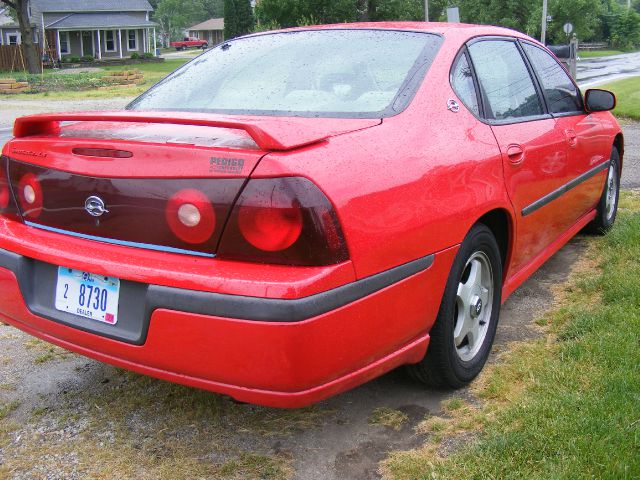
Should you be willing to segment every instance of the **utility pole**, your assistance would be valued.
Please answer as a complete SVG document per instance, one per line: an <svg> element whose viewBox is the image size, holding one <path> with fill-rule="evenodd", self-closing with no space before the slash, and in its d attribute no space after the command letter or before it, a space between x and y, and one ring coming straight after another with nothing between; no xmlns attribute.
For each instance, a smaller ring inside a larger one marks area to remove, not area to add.
<svg viewBox="0 0 640 480"><path fill-rule="evenodd" d="M429 20L429 0L425 0L425 21L428 22Z"/></svg>
<svg viewBox="0 0 640 480"><path fill-rule="evenodd" d="M547 8L548 0L543 0L542 16L541 31L541 42L544 46L546 38L547 14Z"/></svg>

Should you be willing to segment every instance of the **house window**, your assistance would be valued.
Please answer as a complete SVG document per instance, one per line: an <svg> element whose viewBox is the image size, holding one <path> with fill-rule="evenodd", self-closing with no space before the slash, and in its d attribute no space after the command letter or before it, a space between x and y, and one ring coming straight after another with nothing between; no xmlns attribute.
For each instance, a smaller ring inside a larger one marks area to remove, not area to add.
<svg viewBox="0 0 640 480"><path fill-rule="evenodd" d="M108 52L115 52L116 50L115 31L112 31L108 30L110 31L105 31L105 51Z"/></svg>
<svg viewBox="0 0 640 480"><path fill-rule="evenodd" d="M61 32L59 33L60 43L60 53L63 54L71 54L69 37L69 32Z"/></svg>
<svg viewBox="0 0 640 480"><path fill-rule="evenodd" d="M10 45L18 45L20 42L20 35L16 33L9 33L11 34L7 34L7 44Z"/></svg>
<svg viewBox="0 0 640 480"><path fill-rule="evenodd" d="M136 50L138 50L138 39L137 30L128 30L127 33L127 47L129 51Z"/></svg>

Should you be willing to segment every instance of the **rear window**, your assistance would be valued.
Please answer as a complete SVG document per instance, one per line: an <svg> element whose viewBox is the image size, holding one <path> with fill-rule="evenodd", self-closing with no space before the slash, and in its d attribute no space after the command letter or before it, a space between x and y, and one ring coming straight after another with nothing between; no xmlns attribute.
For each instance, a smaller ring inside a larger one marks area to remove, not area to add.
<svg viewBox="0 0 640 480"><path fill-rule="evenodd" d="M260 115L346 117L376 117L393 115L406 107L440 46L441 37L431 34L401 31L365 30L313 30L307 31L269 34L243 38L225 43L202 55L178 70L130 104L128 108L138 110L170 110Z"/></svg>

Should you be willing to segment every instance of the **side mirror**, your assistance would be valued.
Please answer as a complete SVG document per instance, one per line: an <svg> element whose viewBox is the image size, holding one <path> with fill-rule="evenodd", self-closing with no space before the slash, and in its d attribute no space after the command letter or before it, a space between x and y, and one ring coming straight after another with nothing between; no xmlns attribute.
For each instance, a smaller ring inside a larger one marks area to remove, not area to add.
<svg viewBox="0 0 640 480"><path fill-rule="evenodd" d="M616 97L612 92L600 89L588 89L585 94L585 105L587 112L609 111L614 109L616 105Z"/></svg>

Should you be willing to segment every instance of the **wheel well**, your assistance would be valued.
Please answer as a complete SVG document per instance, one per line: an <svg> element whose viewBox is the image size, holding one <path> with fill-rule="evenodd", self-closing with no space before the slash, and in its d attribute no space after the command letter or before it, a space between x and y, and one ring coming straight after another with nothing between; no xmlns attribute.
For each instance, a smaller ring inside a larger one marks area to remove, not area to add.
<svg viewBox="0 0 640 480"><path fill-rule="evenodd" d="M613 144L617 149L619 153L620 157L620 165L622 168L624 153L624 139L622 133L618 133L615 138Z"/></svg>
<svg viewBox="0 0 640 480"><path fill-rule="evenodd" d="M506 267L507 263L510 250L512 234L511 220L508 214L505 210L497 209L487 213L480 218L477 223L481 223L487 226L492 232L499 246L502 263L503 267ZM506 274L506 268L502 269Z"/></svg>

